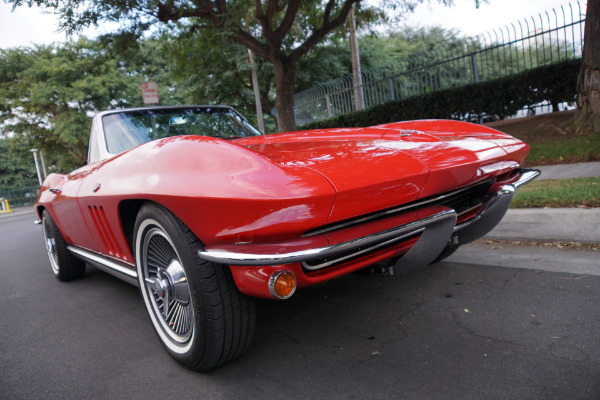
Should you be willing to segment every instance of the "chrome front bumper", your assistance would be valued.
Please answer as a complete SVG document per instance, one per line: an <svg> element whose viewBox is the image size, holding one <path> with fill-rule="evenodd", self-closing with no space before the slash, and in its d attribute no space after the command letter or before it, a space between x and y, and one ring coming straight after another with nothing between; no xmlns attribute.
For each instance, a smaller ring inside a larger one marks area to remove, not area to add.
<svg viewBox="0 0 600 400"><path fill-rule="evenodd" d="M311 261L317 259L322 259L350 252L352 257L372 252L378 249L388 247L410 237L424 232L431 226L443 223L449 225L454 228L456 221L456 212L448 207L432 206L418 211L421 218L407 223L345 241L319 246L319 243L328 243L332 241L330 235L322 234L290 242L273 245L238 245L224 246L219 249L206 249L198 252L200 257L208 260L231 265L257 266L286 264ZM310 270L325 268L331 264L312 266L305 264L304 267ZM345 229L342 236L352 237L351 231L358 231L357 227ZM344 261L337 257L336 262Z"/></svg>
<svg viewBox="0 0 600 400"><path fill-rule="evenodd" d="M302 238L293 241L271 244L244 244L224 245L217 248L206 248L198 252L199 256L207 260L230 265L247 266L258 266L300 263L308 270L317 270L390 247L417 236L419 240L395 264L396 273L403 274L414 271L433 262L449 242L456 237L459 244L464 244L484 236L497 225L505 214L512 200L515 190L539 176L540 171L531 169L516 170L509 180L494 184L491 188L476 216L456 226L457 215L456 211L446 206L432 205L413 210L409 209L401 214L381 220Z"/></svg>
<svg viewBox="0 0 600 400"><path fill-rule="evenodd" d="M454 230L458 239L458 244L465 244L480 238L491 231L501 220L504 216L509 207L515 192L518 188L528 183L538 177L541 171L533 169L521 169L512 182L502 182L492 186L483 206L475 217L456 226Z"/></svg>

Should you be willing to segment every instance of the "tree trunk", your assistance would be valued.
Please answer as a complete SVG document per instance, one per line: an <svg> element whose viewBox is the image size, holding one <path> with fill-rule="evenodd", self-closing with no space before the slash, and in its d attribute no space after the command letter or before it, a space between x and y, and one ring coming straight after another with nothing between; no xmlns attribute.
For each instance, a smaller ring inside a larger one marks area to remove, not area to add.
<svg viewBox="0 0 600 400"><path fill-rule="evenodd" d="M584 37L584 45L581 68L578 76L577 87L578 96L577 101L578 108L573 121L574 129L578 133L600 132L600 1L595 0L588 2L587 7Z"/></svg>
<svg viewBox="0 0 600 400"><path fill-rule="evenodd" d="M285 59L281 59L273 60L276 92L276 106L279 129L282 132L294 131L296 127L294 112L294 88L296 71L295 68L295 62Z"/></svg>

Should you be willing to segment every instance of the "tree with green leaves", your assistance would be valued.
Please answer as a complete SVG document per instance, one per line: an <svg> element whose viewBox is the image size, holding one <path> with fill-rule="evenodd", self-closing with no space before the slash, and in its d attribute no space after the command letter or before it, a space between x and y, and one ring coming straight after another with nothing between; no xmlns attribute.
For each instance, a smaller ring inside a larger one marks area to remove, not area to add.
<svg viewBox="0 0 600 400"><path fill-rule="evenodd" d="M226 104L232 106L250 118L255 112L255 105L248 52L246 48L222 36L211 32L201 31L177 36L171 35L162 35L155 40L159 43L160 52L173 61L175 66L171 77L177 81L179 87L184 87L189 89L188 98L195 104ZM346 74L351 70L348 43L339 37L317 45L305 56L299 60L294 88L295 93ZM274 120L275 116L272 111L275 104L274 72L272 64L265 62L261 57L255 57L255 65L258 74L262 111ZM141 44L141 49L146 47L145 40Z"/></svg>
<svg viewBox="0 0 600 400"><path fill-rule="evenodd" d="M63 171L85 164L91 117L96 111L114 107L140 105L139 83L122 71L117 60L99 43L82 39L76 42L70 42L60 46L43 46L0 50L0 135L14 135L45 152L50 164ZM136 94L139 100L135 102Z"/></svg>
<svg viewBox="0 0 600 400"><path fill-rule="evenodd" d="M224 104L232 106L247 116L256 114L255 101L251 79L251 66L247 49L240 45L212 32L202 31L178 35L166 34L154 39L164 55L171 63L173 68L171 78L175 80L178 88L187 88L188 92L187 97L190 103L197 104ZM273 116L270 110L274 107L273 84L273 69L260 58L255 58L255 67L261 83L260 88L260 95L263 113ZM141 47L145 49L147 40L143 40Z"/></svg>
<svg viewBox="0 0 600 400"><path fill-rule="evenodd" d="M143 106L140 84L150 76L159 82L159 94L162 104L187 103L187 89L176 90L170 76L173 63L156 50L156 43L149 39L142 47L135 46L126 48L104 40L91 41L83 38L77 41L54 45L0 50L0 136L10 136L44 152L48 166L59 171L68 171L85 164L92 117L96 112L113 108Z"/></svg>
<svg viewBox="0 0 600 400"><path fill-rule="evenodd" d="M0 138L0 192L7 190L39 186L39 184L33 159L28 146L23 142L8 138Z"/></svg>
<svg viewBox="0 0 600 400"><path fill-rule="evenodd" d="M276 91L276 105L281 130L287 131L295 128L293 107L294 103L294 87L298 61L326 37L345 23L349 12L354 5L360 6L360 0L267 0L263 1L235 0L192 1L154 0L5 0L17 7L24 3L53 9L59 14L63 28L70 32L76 31L84 27L105 22L119 22L124 30L139 36L153 26L158 25L173 32L193 32L205 29L216 32L254 52L258 56L272 64ZM384 3L387 7L403 10L409 10L422 0L392 0ZM358 11L362 19L381 20L385 15L379 10L359 6ZM451 0L439 0L446 5Z"/></svg>
<svg viewBox="0 0 600 400"><path fill-rule="evenodd" d="M393 62L401 62L415 56L425 56L434 51L447 52L450 48L464 47L464 38L460 37L458 31L439 27L423 27L419 28L409 27L404 27L400 30L394 30L386 32L382 34L373 34L362 36L359 40L361 52L361 64L366 68L378 67Z"/></svg>

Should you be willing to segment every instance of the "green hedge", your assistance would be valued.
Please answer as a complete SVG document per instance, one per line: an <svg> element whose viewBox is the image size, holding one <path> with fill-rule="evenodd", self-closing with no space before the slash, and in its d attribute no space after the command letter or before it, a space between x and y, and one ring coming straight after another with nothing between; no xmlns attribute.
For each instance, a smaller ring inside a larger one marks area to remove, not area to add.
<svg viewBox="0 0 600 400"><path fill-rule="evenodd" d="M362 111L350 113L334 118L305 125L301 129L309 129L343 127L363 127L399 121L432 118L455 119L461 116L486 114L502 119L514 114L525 107L545 101L555 104L574 101L576 96L576 84L581 60L570 60L555 64L536 68L516 75L422 95L378 105Z"/></svg>

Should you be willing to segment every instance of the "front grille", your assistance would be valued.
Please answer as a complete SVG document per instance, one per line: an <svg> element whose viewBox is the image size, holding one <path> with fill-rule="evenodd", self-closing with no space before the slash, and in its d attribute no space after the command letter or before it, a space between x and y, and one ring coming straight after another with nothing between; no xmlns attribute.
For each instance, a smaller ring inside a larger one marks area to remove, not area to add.
<svg viewBox="0 0 600 400"><path fill-rule="evenodd" d="M314 230L306 232L303 236L307 237L336 231L371 222L427 207L439 205L453 209L459 217L479 208L483 203L494 180L489 180L461 189L385 210L336 223L324 226ZM393 237L377 242L323 258L303 262L303 267L310 271L334 267L380 252L420 236L420 232L409 235Z"/></svg>
<svg viewBox="0 0 600 400"><path fill-rule="evenodd" d="M454 209L459 217L463 214L480 206L481 206L485 199L493 182L491 181L488 181L469 187L465 190L459 192L438 203L435 202L431 204L439 204Z"/></svg>
<svg viewBox="0 0 600 400"><path fill-rule="evenodd" d="M495 180L488 180L468 187L422 199L409 203L346 220L327 225L305 232L304 237L308 237L320 234L334 231L394 216L407 211L416 210L428 206L437 205L446 206L455 210L459 217L464 214L482 205L489 190Z"/></svg>

